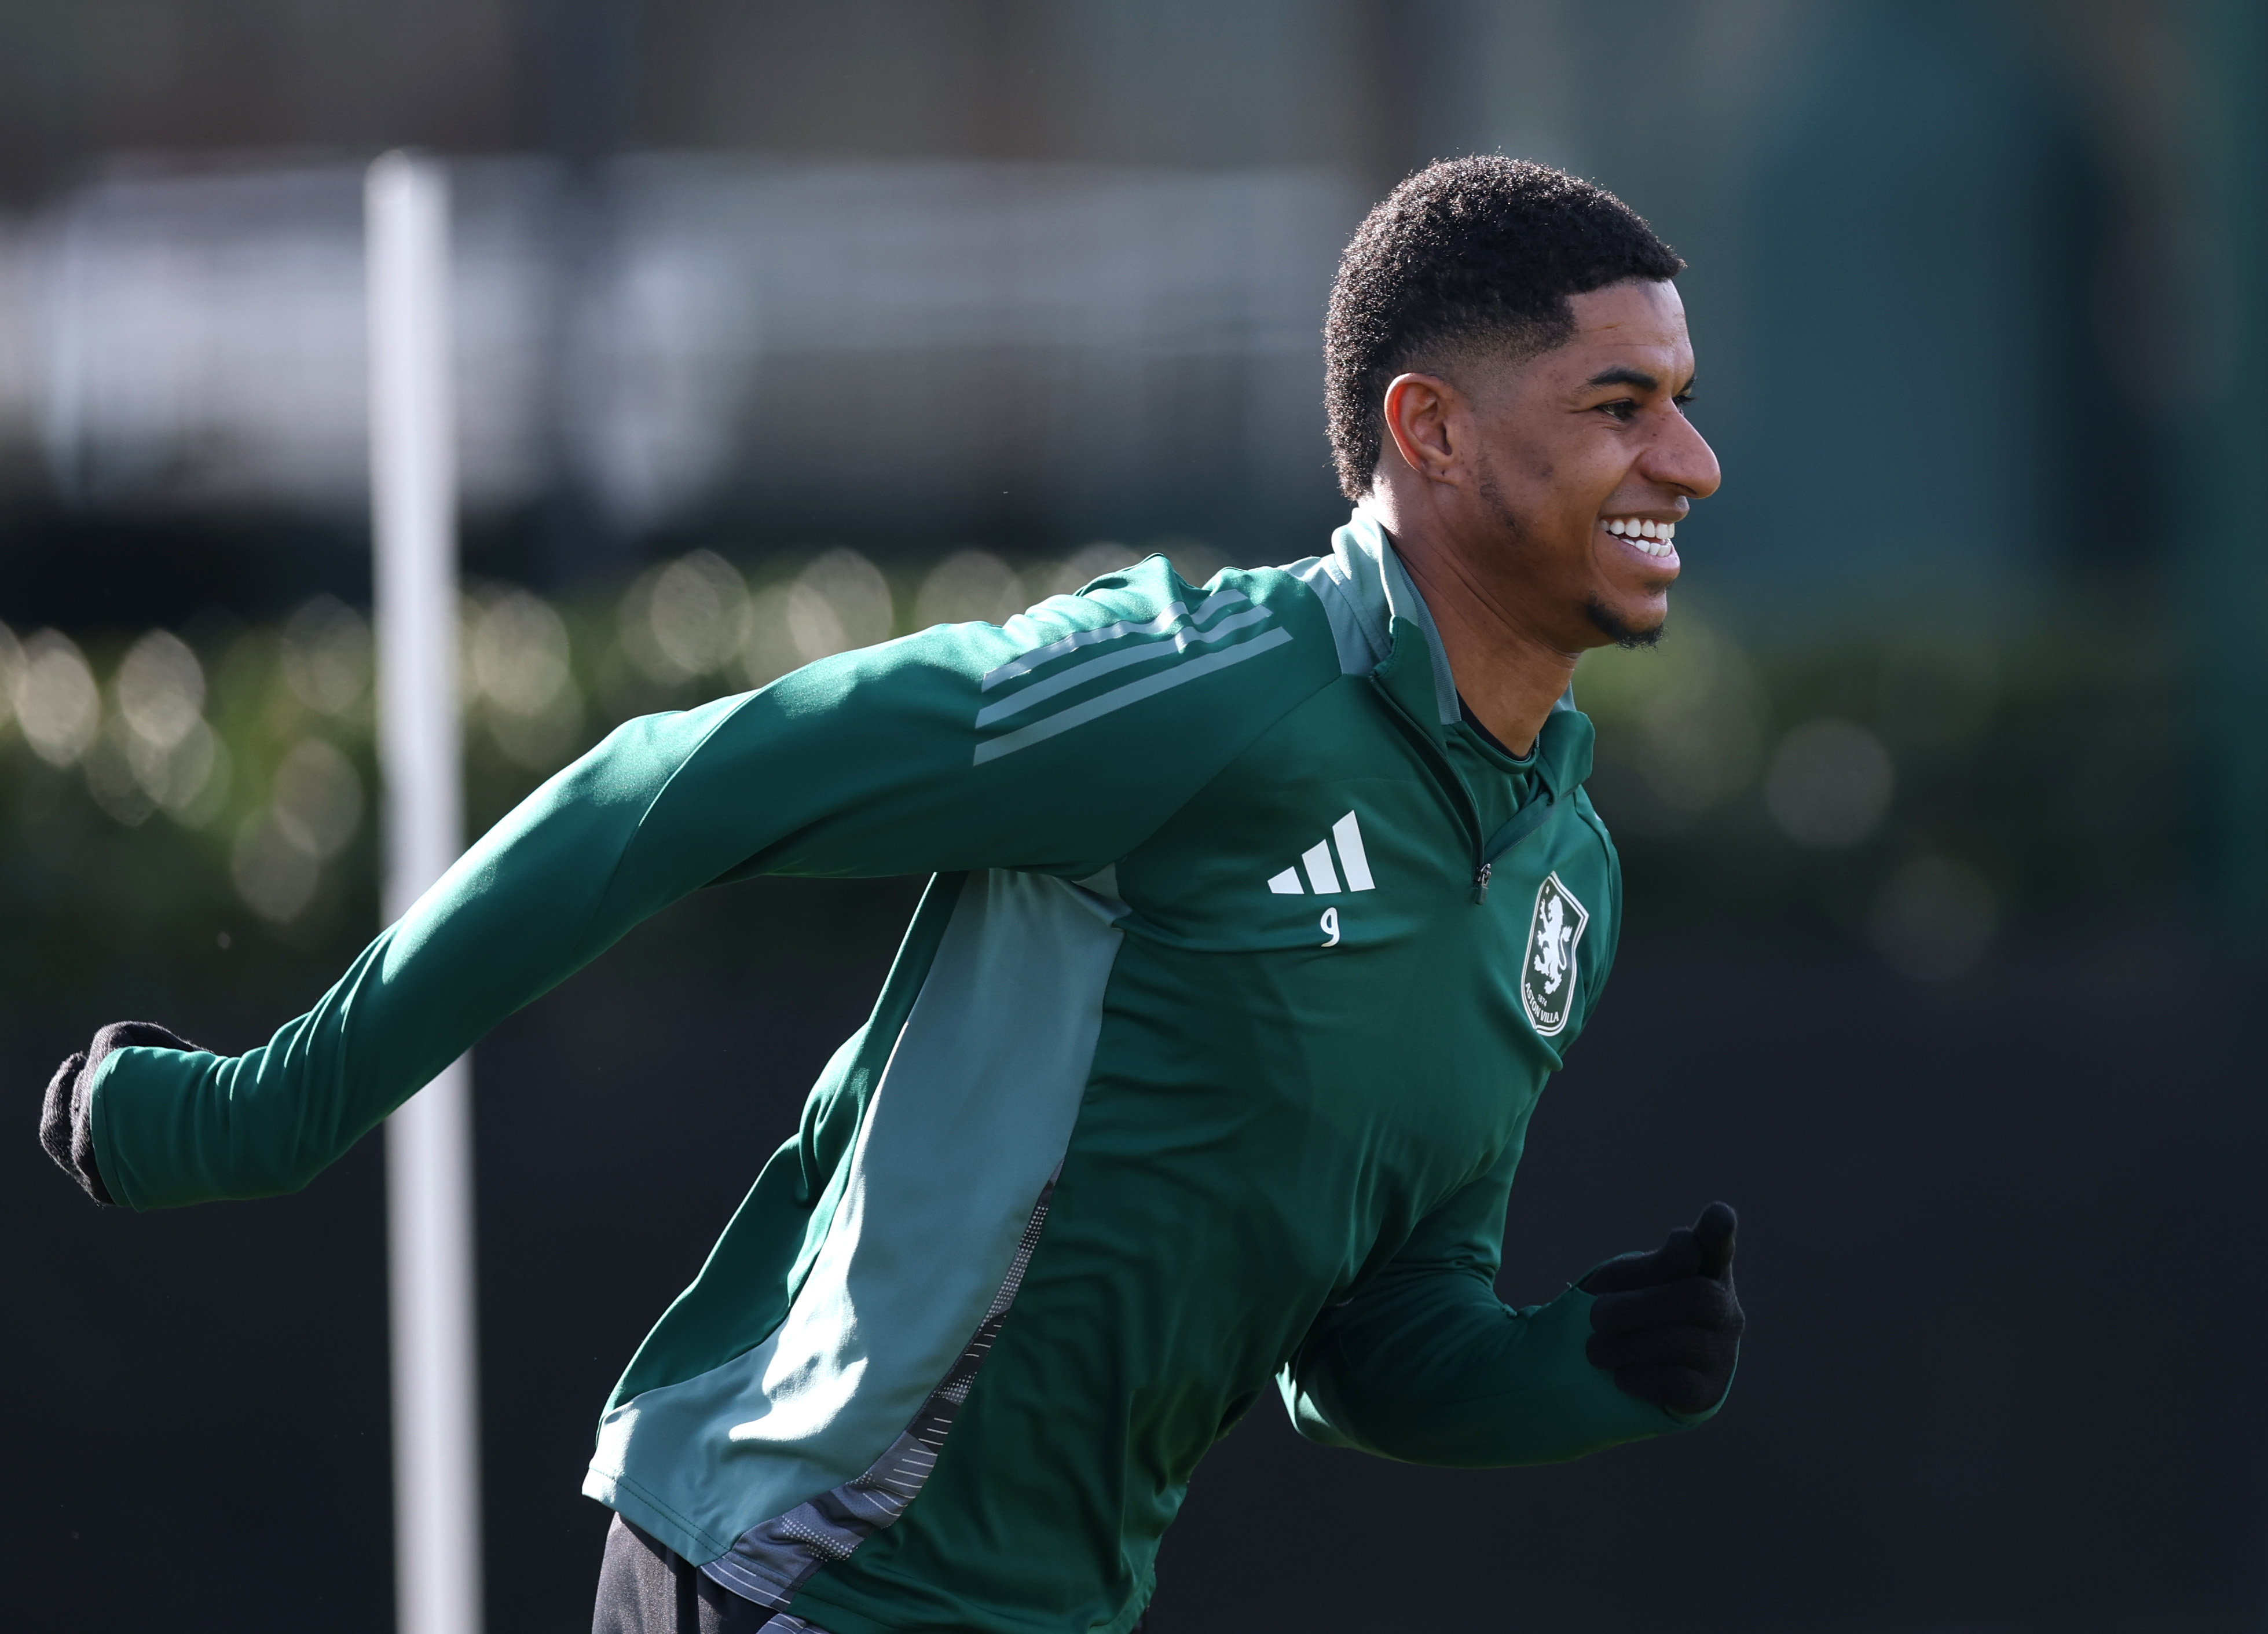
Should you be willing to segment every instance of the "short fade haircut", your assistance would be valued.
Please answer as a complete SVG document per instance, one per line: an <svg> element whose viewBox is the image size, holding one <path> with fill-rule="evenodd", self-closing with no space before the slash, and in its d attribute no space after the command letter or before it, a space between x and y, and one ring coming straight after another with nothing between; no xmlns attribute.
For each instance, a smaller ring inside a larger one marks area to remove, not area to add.
<svg viewBox="0 0 2268 1634"><path fill-rule="evenodd" d="M1357 503L1369 491L1384 448L1382 398L1387 385L1414 364L1487 350L1515 361L1551 350L1572 338L1577 327L1569 298L1629 279L1668 281L1685 265L1635 212L1606 190L1551 167L1494 154L1435 162L1405 180L1368 213L1343 255L1330 298L1325 330L1327 426L1342 491Z"/></svg>

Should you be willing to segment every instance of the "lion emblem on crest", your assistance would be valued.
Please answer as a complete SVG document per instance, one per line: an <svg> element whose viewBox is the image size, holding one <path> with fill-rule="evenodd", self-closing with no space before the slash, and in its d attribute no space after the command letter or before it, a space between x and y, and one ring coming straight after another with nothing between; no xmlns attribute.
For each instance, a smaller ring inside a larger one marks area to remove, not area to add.
<svg viewBox="0 0 2268 1634"><path fill-rule="evenodd" d="M1529 930L1521 974L1521 994L1528 1018L1539 1035L1550 1037L1563 1030L1570 1017L1577 980L1578 947L1588 917L1587 909L1554 872L1546 878L1539 889Z"/></svg>

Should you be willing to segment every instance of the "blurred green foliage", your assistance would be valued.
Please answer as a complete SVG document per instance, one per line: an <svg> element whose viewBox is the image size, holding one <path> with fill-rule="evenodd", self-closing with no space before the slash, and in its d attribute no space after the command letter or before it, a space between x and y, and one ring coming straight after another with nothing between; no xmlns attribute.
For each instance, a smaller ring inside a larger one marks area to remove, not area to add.
<svg viewBox="0 0 2268 1634"><path fill-rule="evenodd" d="M2147 580L2072 576L2021 601L2006 595L1851 607L1837 620L1742 626L1683 604L1658 651L1594 652L1578 671L1578 699L1599 726L1598 763L1590 787L1626 861L1632 924L1730 945L1867 946L1904 973L1925 980L1959 976L1997 946L2088 938L2177 914L2187 902L2189 746L2182 676Z"/></svg>
<svg viewBox="0 0 2268 1634"><path fill-rule="evenodd" d="M1632 936L1827 952L1861 946L1917 981L1948 980L2014 942L2088 936L2164 914L2182 890L2184 799L2179 688L2149 585L2069 581L1989 622L1942 602L1864 608L1833 623L1745 627L1686 596L1658 649L1597 651L1581 664L1577 694L1601 733L1592 794L1615 832L1629 872ZM376 925L376 820L371 629L362 613L320 596L271 626L224 623L82 643L53 629L0 635L1 896L11 924L0 956L19 997L139 985L160 998L195 968L241 986L256 963L299 991L329 974ZM461 662L470 831L477 833L621 720L763 683L809 659L942 621L999 618L1130 560L1136 551L1100 544L1064 558L1012 562L982 549L884 567L843 548L736 563L703 550L655 565L615 593L556 603L519 585L475 581L463 596ZM1207 578L1220 560L1191 541L1163 543L1187 577Z"/></svg>

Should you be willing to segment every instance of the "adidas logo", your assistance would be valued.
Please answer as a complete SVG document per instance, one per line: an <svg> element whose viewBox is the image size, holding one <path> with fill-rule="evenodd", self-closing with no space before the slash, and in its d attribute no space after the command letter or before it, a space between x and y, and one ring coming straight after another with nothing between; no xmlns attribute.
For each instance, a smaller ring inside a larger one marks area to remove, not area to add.
<svg viewBox="0 0 2268 1634"><path fill-rule="evenodd" d="M1267 880L1269 891L1275 894L1329 895L1375 888L1356 814L1351 810L1331 826L1329 836L1301 854L1299 866L1285 869ZM1306 887L1301 886L1300 870L1305 869ZM1333 845L1336 847L1337 866L1334 867Z"/></svg>

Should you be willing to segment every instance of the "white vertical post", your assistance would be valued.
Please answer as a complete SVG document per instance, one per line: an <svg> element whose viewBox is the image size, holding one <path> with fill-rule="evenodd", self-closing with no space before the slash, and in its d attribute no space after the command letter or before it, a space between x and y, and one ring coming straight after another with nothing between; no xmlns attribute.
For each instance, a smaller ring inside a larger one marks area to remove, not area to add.
<svg viewBox="0 0 2268 1634"><path fill-rule="evenodd" d="M366 264L380 762L386 799L385 917L397 919L459 855L462 843L450 328L447 178L438 163L394 151L371 166L365 185ZM388 1120L387 1146L397 1614L400 1634L478 1634L482 1620L469 1058L452 1065Z"/></svg>

